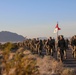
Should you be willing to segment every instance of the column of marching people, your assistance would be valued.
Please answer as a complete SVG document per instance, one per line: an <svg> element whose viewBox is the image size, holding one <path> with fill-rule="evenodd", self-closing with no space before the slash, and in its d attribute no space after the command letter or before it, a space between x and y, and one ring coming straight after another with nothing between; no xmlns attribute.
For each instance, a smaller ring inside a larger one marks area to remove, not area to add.
<svg viewBox="0 0 76 75"><path fill-rule="evenodd" d="M43 55L44 51L43 53L44 50L45 52L44 56L45 55L49 55L53 56L55 52L56 54L57 52L57 59L60 61L64 61L62 60L67 59L67 57L66 53L67 55L66 50L69 50L69 46L71 48L72 52L74 58L76 58L76 35L75 35L70 39L64 39L64 36L63 35L59 35L58 37L58 41L56 44L56 40L54 38L50 37L47 39L42 40L38 38L36 39L37 38L29 39L26 40L22 43L18 43L17 45L21 47L22 46L23 46L27 49L29 50L34 54Z"/></svg>

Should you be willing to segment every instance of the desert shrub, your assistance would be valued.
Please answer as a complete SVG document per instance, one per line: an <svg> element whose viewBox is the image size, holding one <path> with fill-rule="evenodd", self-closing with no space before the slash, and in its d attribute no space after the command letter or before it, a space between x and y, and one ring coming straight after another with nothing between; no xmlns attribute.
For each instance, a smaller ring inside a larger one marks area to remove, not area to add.
<svg viewBox="0 0 76 75"><path fill-rule="evenodd" d="M37 61L36 60L34 57L29 57L29 55L25 56L24 58L23 53L24 52L16 52L13 58L14 59L9 60L9 57L11 56L9 56L11 52L10 51L10 50L12 46L13 45L9 44L4 48L3 53L4 60L3 61L5 68L5 70L4 70L2 75L4 74L7 75L39 75L39 72L37 67L36 66Z"/></svg>
<svg viewBox="0 0 76 75"><path fill-rule="evenodd" d="M27 56L23 58L22 55L24 53L18 53L20 54L17 53L15 57L15 64L16 62L15 66L16 70L15 68L15 74L18 75L37 75L38 73L38 69L36 67L36 59L32 58L33 57L30 58Z"/></svg>
<svg viewBox="0 0 76 75"><path fill-rule="evenodd" d="M7 43L3 45L3 51L2 49L3 53L2 51L3 61L1 62L5 65L5 69L6 75L10 74L9 73L10 68L11 66L10 67L10 62L8 62L10 52L11 46L12 48L12 43Z"/></svg>
<svg viewBox="0 0 76 75"><path fill-rule="evenodd" d="M74 69L71 69L67 68L66 70L65 68L61 74L62 75L76 75L76 73Z"/></svg>
<svg viewBox="0 0 76 75"><path fill-rule="evenodd" d="M53 58L49 56L46 56L42 59L39 58L37 62L37 64L39 67L39 71L41 74L42 75L50 75L54 73L55 74L60 74L62 72L63 68L63 64L60 62L58 62Z"/></svg>

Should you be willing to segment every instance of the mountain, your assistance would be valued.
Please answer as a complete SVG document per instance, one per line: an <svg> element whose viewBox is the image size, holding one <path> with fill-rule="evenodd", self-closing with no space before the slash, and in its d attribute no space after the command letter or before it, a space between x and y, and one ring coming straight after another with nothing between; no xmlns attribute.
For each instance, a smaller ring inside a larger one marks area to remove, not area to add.
<svg viewBox="0 0 76 75"><path fill-rule="evenodd" d="M25 40L25 38L21 35L19 35L15 33L7 31L1 31L0 34L0 42L16 42Z"/></svg>
<svg viewBox="0 0 76 75"><path fill-rule="evenodd" d="M47 39L47 37L37 37L42 40Z"/></svg>

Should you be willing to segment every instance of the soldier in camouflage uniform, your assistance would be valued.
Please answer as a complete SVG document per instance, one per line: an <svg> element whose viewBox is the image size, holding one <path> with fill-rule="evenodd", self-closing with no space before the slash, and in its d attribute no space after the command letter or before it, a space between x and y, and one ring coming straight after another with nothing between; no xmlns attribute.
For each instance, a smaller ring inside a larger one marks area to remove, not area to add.
<svg viewBox="0 0 76 75"><path fill-rule="evenodd" d="M73 53L73 57L76 58L76 35L73 36L72 44L72 48L73 52L71 53Z"/></svg>
<svg viewBox="0 0 76 75"><path fill-rule="evenodd" d="M38 54L41 55L43 49L43 45L42 40L39 40L39 45Z"/></svg>
<svg viewBox="0 0 76 75"><path fill-rule="evenodd" d="M64 51L66 47L66 44L64 39L62 35L60 35L58 42L58 48L60 53L61 59L62 62L64 59Z"/></svg>

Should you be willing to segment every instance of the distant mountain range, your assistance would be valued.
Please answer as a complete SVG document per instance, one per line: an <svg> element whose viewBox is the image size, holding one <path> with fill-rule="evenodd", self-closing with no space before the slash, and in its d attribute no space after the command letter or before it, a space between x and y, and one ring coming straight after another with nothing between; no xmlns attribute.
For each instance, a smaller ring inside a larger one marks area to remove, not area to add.
<svg viewBox="0 0 76 75"><path fill-rule="evenodd" d="M42 40L47 39L47 37L37 37Z"/></svg>
<svg viewBox="0 0 76 75"><path fill-rule="evenodd" d="M16 33L11 32L7 31L1 31L0 34L0 42L16 42L25 40L25 38L21 35L19 35Z"/></svg>

